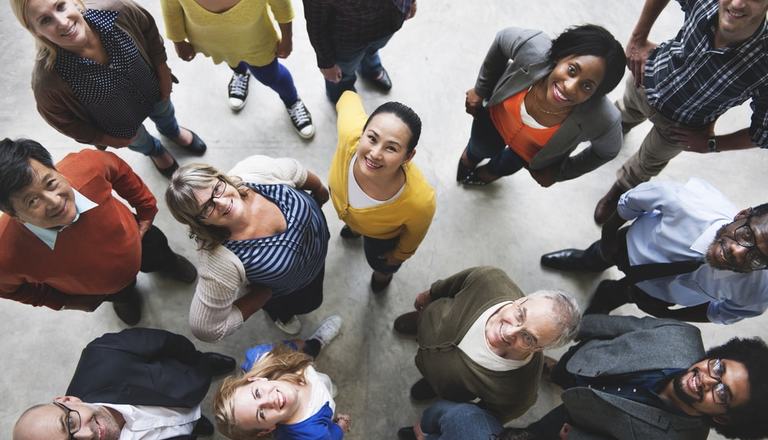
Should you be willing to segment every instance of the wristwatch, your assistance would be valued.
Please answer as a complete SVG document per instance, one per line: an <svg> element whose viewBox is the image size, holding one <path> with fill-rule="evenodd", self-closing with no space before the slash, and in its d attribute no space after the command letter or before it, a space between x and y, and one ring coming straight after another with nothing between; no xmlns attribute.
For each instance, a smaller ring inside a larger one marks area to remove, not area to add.
<svg viewBox="0 0 768 440"><path fill-rule="evenodd" d="M717 148L717 144L716 137L713 136L709 138L708 137L707 144L709 152L714 153L719 151Z"/></svg>

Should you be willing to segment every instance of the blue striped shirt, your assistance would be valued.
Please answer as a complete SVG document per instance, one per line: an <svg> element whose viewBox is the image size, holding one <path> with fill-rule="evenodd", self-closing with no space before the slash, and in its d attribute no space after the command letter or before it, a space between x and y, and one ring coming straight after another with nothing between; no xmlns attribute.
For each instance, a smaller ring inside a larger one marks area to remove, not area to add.
<svg viewBox="0 0 768 440"><path fill-rule="evenodd" d="M714 32L718 17L718 0L678 0L685 14L684 24L675 38L660 44L650 55L645 66L643 82L650 105L666 117L689 127L702 127L715 120L726 111L751 99L752 117L749 133L753 142L759 147L768 148L768 25L765 21L752 37L734 46L719 49L713 48Z"/></svg>
<svg viewBox="0 0 768 440"><path fill-rule="evenodd" d="M287 226L284 232L269 237L241 240L227 240L222 244L234 253L243 263L248 280L252 283L272 288L273 298L292 293L308 285L322 270L327 252L329 233L324 215L315 201L305 192L286 185L262 185L246 183L249 188L276 204L285 218Z"/></svg>

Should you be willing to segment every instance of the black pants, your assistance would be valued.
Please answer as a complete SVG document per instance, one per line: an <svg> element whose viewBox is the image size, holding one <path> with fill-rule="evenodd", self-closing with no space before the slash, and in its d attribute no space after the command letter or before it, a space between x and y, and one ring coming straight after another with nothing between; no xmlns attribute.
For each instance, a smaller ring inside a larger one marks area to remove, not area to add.
<svg viewBox="0 0 768 440"><path fill-rule="evenodd" d="M294 292L268 301L263 308L273 321L278 319L284 323L288 321L296 315L308 313L316 309L322 304L323 298L323 285L325 268L323 266L317 276L306 286Z"/></svg>
<svg viewBox="0 0 768 440"><path fill-rule="evenodd" d="M142 238L141 245L141 260L140 271L146 273L169 270L173 268L176 260L176 255L169 247L167 238L160 229L152 225ZM123 302L130 301L136 294L135 287L136 279L130 285L111 295L106 296L105 301L116 302Z"/></svg>

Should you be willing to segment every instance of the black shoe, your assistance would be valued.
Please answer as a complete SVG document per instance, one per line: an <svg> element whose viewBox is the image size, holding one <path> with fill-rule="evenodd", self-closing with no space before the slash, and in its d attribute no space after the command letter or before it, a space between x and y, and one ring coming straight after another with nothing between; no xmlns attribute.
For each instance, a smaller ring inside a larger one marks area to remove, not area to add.
<svg viewBox="0 0 768 440"><path fill-rule="evenodd" d="M133 292L127 295L127 300L112 303L115 313L126 325L135 326L141 320L142 302L142 297L133 286Z"/></svg>
<svg viewBox="0 0 768 440"><path fill-rule="evenodd" d="M456 178L457 182L462 183L472 174L473 170L464 164L461 157L458 162Z"/></svg>
<svg viewBox="0 0 768 440"><path fill-rule="evenodd" d="M417 438L414 431L413 427L409 426L408 427L404 427L399 429L397 433L398 440L416 440Z"/></svg>
<svg viewBox="0 0 768 440"><path fill-rule="evenodd" d="M241 110L245 106L248 90L250 75L246 69L246 73L242 73L233 72L233 75L228 85L228 102L231 109L236 112Z"/></svg>
<svg viewBox="0 0 768 440"><path fill-rule="evenodd" d="M213 352L207 352L202 354L202 361L212 376L220 376L229 373L235 369L236 365L236 360L228 356Z"/></svg>
<svg viewBox="0 0 768 440"><path fill-rule="evenodd" d="M381 281L376 278L375 273L372 273L370 283L371 290L375 293L379 293L385 289L391 282L393 278L393 274L389 274L388 279Z"/></svg>
<svg viewBox="0 0 768 440"><path fill-rule="evenodd" d="M576 249L565 249L553 252L542 255L540 262L541 265L549 268L565 271L598 272L604 271L604 268L596 267L584 259L585 251Z"/></svg>
<svg viewBox="0 0 768 440"><path fill-rule="evenodd" d="M163 272L171 278L178 281L189 284L193 283L197 277L197 271L194 265L184 257L178 254L175 254L175 261L173 262L173 266Z"/></svg>
<svg viewBox="0 0 768 440"><path fill-rule="evenodd" d="M203 140L193 131L189 130L192 135L192 141L187 145L178 145L191 153L195 155L202 155L207 151L207 146Z"/></svg>
<svg viewBox="0 0 768 440"><path fill-rule="evenodd" d="M410 394L411 398L415 401L424 401L434 399L437 395L437 394L429 383L425 378L421 378L412 386L410 390Z"/></svg>
<svg viewBox="0 0 768 440"><path fill-rule="evenodd" d="M340 231L340 235L342 238L349 239L357 238L361 236L362 235L352 230L351 230L350 226L344 225Z"/></svg>
<svg viewBox="0 0 768 440"><path fill-rule="evenodd" d="M161 168L153 161L155 160L152 161L155 167L160 173L160 174L169 179L171 179L171 178L175 171L179 168L179 164L175 158L173 158L173 162L172 165L166 168Z"/></svg>
<svg viewBox="0 0 768 440"><path fill-rule="evenodd" d="M394 322L394 330L399 333L403 335L415 336L417 332L417 326L418 312L414 311L413 312L409 312L399 316Z"/></svg>
<svg viewBox="0 0 768 440"><path fill-rule="evenodd" d="M214 431L214 426L208 418L203 415L201 415L200 419L198 419L191 434L193 438L199 436L209 436L213 435Z"/></svg>
<svg viewBox="0 0 768 440"><path fill-rule="evenodd" d="M504 429L500 435L503 434L503 438L506 440L537 440L537 436L526 428L517 428L509 427Z"/></svg>
<svg viewBox="0 0 768 440"><path fill-rule="evenodd" d="M372 77L365 77L366 80L370 82L373 86L383 92L389 91L392 87L392 83L387 71L382 67L381 71L376 76Z"/></svg>

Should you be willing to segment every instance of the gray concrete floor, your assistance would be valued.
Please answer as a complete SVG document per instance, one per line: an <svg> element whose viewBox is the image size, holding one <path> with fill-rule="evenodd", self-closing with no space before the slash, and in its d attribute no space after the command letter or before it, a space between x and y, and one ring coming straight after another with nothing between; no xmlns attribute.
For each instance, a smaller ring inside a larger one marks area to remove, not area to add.
<svg viewBox="0 0 768 440"><path fill-rule="evenodd" d="M434 280L474 265L493 265L503 268L526 292L549 287L572 290L584 305L600 278L619 276L615 270L596 276L572 276L542 269L537 261L542 253L565 247L586 246L600 234L591 217L594 204L612 183L615 170L638 146L649 126L645 123L629 134L619 158L582 178L543 189L524 171L483 189L464 189L454 182L455 164L469 134L471 119L464 112L464 92L473 85L480 64L496 31L510 25L542 29L553 35L569 25L587 23L602 24L625 43L643 2L623 0L459 1L420 0L418 15L404 25L381 54L395 84L388 96L359 85L368 111L388 100L399 100L413 107L422 117L424 129L415 160L438 192L438 209L432 227L416 255L402 267L385 296L373 296L368 289L369 271L359 244L343 242L336 234L341 225L329 203L324 208L333 234L326 267L325 301L320 309L303 318L305 337L323 317L337 312L345 318L341 336L318 357L319 369L330 374L338 385L337 410L352 414L351 439L394 439L397 428L415 421L425 406L411 403L407 389L419 376L413 362L415 341L398 338L392 331L393 318L411 309L414 296ZM301 3L295 0L294 51L286 62L318 128L314 139L305 143L295 135L277 95L253 80L247 107L237 115L230 111L225 100L229 69L199 56L189 64L180 61L167 41L170 66L181 80L172 96L180 122L200 134L210 147L203 160L224 169L252 153L294 157L325 179L336 144L335 111L325 99L321 77L306 32ZM107 304L93 313L57 312L3 300L0 310L2 369L0 392L6 402L0 407L0 438L9 438L12 426L21 409L64 393L82 347L96 336L125 328ZM7 2L0 2L0 63L3 67L0 96L0 137L32 137L47 146L58 160L67 153L84 148L50 128L37 114L29 83L33 57L33 40L15 21ZM768 186L768 155L752 150L714 155L682 154L659 177L683 181L693 175L706 178L742 207L766 201L759 189ZM187 324L188 308L194 288L151 275L140 274L138 283L147 301L141 326L163 328L192 337ZM215 350L238 358L251 344L282 339L284 335L260 313L253 316L238 333L215 345L196 342L201 351ZM729 326L701 325L707 347L737 336L766 335L766 315ZM184 229L174 221L161 200L156 223L169 237L173 248L193 260L196 252ZM125 149L117 153L134 167L157 196L162 196L167 183L144 157ZM558 390L544 383L535 407L513 424L522 425L533 422L559 403ZM675 36L683 16L674 2L661 15L651 35L657 41ZM715 127L718 133L729 133L747 125L751 112L746 105L728 112ZM159 3L153 0L140 2L153 13L162 29ZM634 306L624 306L619 313L639 314ZM183 163L194 160L174 150ZM623 83L610 96L621 97ZM210 414L210 399L204 403L204 412ZM560 356L562 349L548 355Z"/></svg>

